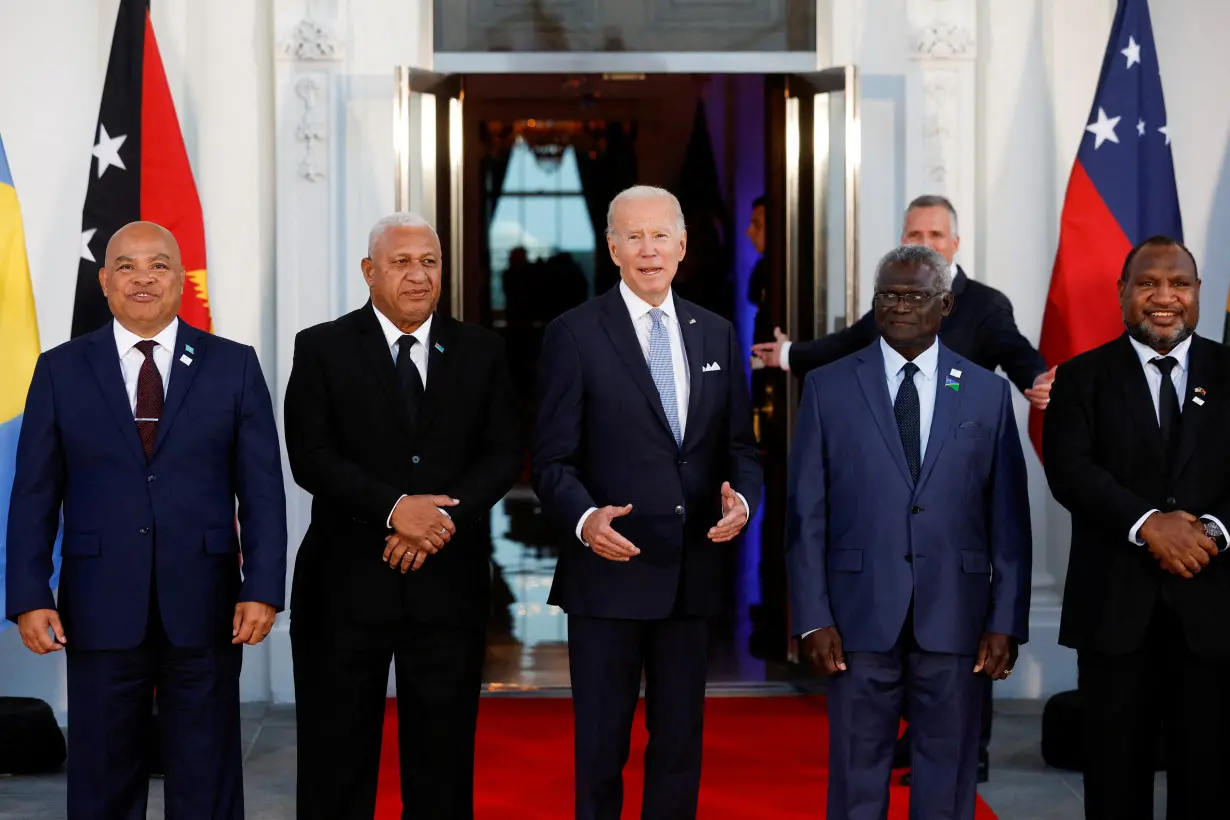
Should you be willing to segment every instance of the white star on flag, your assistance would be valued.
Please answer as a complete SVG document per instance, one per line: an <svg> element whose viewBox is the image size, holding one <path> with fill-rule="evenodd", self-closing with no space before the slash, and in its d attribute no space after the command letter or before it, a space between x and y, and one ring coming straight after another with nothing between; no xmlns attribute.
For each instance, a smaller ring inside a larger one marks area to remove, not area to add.
<svg viewBox="0 0 1230 820"><path fill-rule="evenodd" d="M98 160L97 174L100 179L107 168L113 166L126 171L126 167L119 155L119 150L127 138L125 134L113 138L108 135L104 126L100 124L100 134L98 143L94 148L92 153Z"/></svg>
<svg viewBox="0 0 1230 820"><path fill-rule="evenodd" d="M97 229L89 229L82 232L81 237L80 257L91 262L97 262L90 248L90 243Z"/></svg>
<svg viewBox="0 0 1230 820"><path fill-rule="evenodd" d="M1095 145L1095 151L1107 140L1118 144L1119 140L1114 129L1121 119L1121 117L1108 118L1103 108L1099 107L1097 121L1087 126L1086 130L1090 133L1094 134L1096 138Z"/></svg>
<svg viewBox="0 0 1230 820"><path fill-rule="evenodd" d="M1137 125L1137 131L1140 136L1144 136L1146 132L1146 124L1144 120L1140 119Z"/></svg>
<svg viewBox="0 0 1230 820"><path fill-rule="evenodd" d="M1159 133L1163 134L1165 137L1165 141L1166 145L1171 145L1171 138L1168 124L1157 129Z"/></svg>
<svg viewBox="0 0 1230 820"><path fill-rule="evenodd" d="M1134 39L1134 37L1130 36L1128 47L1119 52L1127 57L1127 62L1126 68L1130 69L1132 65L1141 63L1140 50L1140 45Z"/></svg>

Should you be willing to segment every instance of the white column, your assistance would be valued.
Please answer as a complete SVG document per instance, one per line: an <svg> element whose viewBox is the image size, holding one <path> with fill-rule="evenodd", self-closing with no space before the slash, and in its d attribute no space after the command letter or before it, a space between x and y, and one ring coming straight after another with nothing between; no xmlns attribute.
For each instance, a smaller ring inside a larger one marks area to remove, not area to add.
<svg viewBox="0 0 1230 820"><path fill-rule="evenodd" d="M276 246L276 358L271 367L280 429L284 430L283 401L291 367L295 334L304 328L333 319L340 313L341 301L336 275L340 239L336 209L340 196L335 147L338 131L334 115L344 53L334 3L309 3L304 0L275 0L273 34L276 59L273 104L275 124L274 180L277 203L275 224ZM289 636L289 617L282 613L269 639L271 646L270 671L272 701L293 702L294 695ZM284 451L289 536L288 593L290 589L295 557L310 520L310 497L295 484Z"/></svg>

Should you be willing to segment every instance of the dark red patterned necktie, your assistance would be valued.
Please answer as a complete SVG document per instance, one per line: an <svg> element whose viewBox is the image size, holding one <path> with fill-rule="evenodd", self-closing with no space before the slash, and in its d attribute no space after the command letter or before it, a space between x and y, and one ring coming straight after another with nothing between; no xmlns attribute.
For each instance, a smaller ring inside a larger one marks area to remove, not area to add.
<svg viewBox="0 0 1230 820"><path fill-rule="evenodd" d="M158 344L155 340L145 340L137 343L136 348L146 356L139 372L137 383L135 415L136 424L147 459L152 455L157 433L158 423L162 412L164 399L162 379L154 360L153 353Z"/></svg>

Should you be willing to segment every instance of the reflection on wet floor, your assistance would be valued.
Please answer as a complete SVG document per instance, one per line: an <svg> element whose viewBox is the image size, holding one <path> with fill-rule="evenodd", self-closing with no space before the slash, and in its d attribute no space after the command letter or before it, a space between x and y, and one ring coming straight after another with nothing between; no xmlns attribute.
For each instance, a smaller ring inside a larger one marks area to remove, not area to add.
<svg viewBox="0 0 1230 820"><path fill-rule="evenodd" d="M493 613L489 627L484 679L489 690L536 690L569 687L566 615L559 608L546 604L560 547L559 533L542 512L532 490L518 486L491 511L493 580ZM731 684L748 685L783 682L792 678L789 668L753 657L749 651L751 627L748 614L747 590L755 588L754 577L750 584L747 577L757 569L739 555L733 554L729 612L714 620L711 629L709 676L711 685Z"/></svg>

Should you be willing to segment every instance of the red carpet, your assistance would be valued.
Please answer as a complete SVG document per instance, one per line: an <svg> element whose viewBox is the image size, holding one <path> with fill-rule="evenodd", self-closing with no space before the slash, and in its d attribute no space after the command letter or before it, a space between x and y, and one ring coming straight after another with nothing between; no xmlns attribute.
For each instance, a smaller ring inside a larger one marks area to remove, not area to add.
<svg viewBox="0 0 1230 820"><path fill-rule="evenodd" d="M781 820L823 817L827 771L827 720L822 697L763 697L759 698L710 698L706 705L704 765L699 813L700 820L744 820L769 817ZM573 805L572 703L568 698L495 697L481 699L476 757L476 820L571 820ZM399 820L401 811L394 700L388 701L375 820ZM624 818L639 818L646 732L641 711L634 725L631 756L624 773L625 789ZM889 820L907 820L908 789L894 785ZM977 820L995 820L995 814L979 799Z"/></svg>

